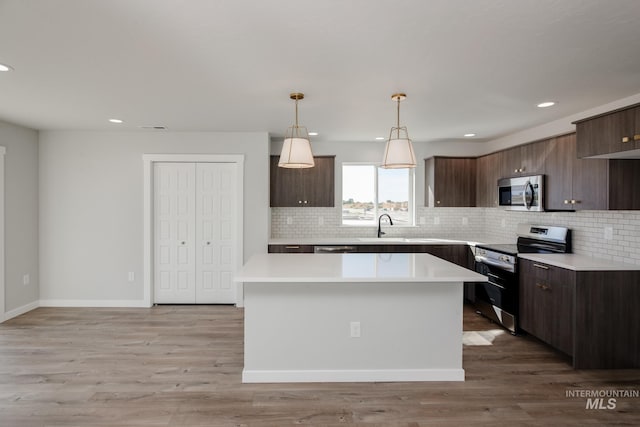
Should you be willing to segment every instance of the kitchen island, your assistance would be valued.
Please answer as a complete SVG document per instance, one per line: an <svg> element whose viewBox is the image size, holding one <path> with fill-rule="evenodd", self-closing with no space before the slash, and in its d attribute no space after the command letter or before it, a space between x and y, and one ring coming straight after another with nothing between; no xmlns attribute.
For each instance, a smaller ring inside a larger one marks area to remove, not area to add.
<svg viewBox="0 0 640 427"><path fill-rule="evenodd" d="M350 382L373 381L463 381L462 354L462 326L463 282L486 281L486 277L429 254L411 253L369 253L365 254L263 254L252 257L236 275L235 282L244 282L245 336L243 382Z"/></svg>

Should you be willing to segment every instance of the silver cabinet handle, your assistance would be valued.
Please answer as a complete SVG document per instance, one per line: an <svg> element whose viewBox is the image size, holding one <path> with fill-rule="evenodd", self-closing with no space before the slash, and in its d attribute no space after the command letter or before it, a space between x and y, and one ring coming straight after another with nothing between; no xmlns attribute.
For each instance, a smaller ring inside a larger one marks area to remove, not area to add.
<svg viewBox="0 0 640 427"><path fill-rule="evenodd" d="M539 268L546 270L550 269L549 268L548 266L543 265L535 263L534 262L533 266Z"/></svg>

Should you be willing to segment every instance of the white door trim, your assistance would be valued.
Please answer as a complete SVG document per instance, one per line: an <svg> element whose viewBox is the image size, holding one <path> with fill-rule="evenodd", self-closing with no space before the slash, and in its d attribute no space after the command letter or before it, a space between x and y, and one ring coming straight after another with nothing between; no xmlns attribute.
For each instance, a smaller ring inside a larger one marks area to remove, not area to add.
<svg viewBox="0 0 640 427"><path fill-rule="evenodd" d="M244 223L243 204L244 154L236 154L221 155L216 154L143 154L143 177L144 185L143 236L144 258L143 256L144 290L143 302L150 308L153 304L153 208L153 162L185 162L236 163L238 167L237 180L238 196L236 200L239 219L236 231L237 244L236 255L236 268L240 268L243 263L243 228ZM238 297L237 303L242 303L240 286L237 293Z"/></svg>
<svg viewBox="0 0 640 427"><path fill-rule="evenodd" d="M5 169L5 160L6 148L0 145L0 273L0 322L6 321L5 290L5 279L6 275L5 266Z"/></svg>

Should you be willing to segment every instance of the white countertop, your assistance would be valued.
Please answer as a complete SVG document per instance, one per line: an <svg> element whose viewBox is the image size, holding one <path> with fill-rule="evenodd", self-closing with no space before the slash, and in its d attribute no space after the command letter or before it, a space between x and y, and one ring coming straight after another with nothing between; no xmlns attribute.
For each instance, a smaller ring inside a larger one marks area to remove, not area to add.
<svg viewBox="0 0 640 427"><path fill-rule="evenodd" d="M487 281L486 277L429 254L421 253L386 253L382 254L372 253L350 253L346 254L256 254L235 274L235 282L414 282L462 282Z"/></svg>
<svg viewBox="0 0 640 427"><path fill-rule="evenodd" d="M274 238L269 240L269 244L276 245L378 245L382 244L405 245L467 245L474 246L481 243L488 244L507 243L502 240L498 241L494 238L489 237L478 239L453 239L434 237L384 237L380 238L372 237L324 237L322 238Z"/></svg>
<svg viewBox="0 0 640 427"><path fill-rule="evenodd" d="M617 262L605 259L596 258L584 255L574 254L521 254L517 255L521 258L536 262L540 262L558 267L576 271L635 271L640 270L640 265L634 264Z"/></svg>

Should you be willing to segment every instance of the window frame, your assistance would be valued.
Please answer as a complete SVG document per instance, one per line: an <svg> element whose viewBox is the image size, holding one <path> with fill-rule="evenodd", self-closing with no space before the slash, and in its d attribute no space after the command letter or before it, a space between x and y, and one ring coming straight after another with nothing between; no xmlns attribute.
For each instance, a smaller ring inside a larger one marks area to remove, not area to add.
<svg viewBox="0 0 640 427"><path fill-rule="evenodd" d="M365 227L378 228L377 220L380 214L378 208L380 201L378 200L379 192L379 175L377 170L381 168L381 163L377 162L341 162L341 169L340 207L341 217L340 225L344 227ZM343 214L344 190L344 166L370 166L374 168L374 221L371 223L368 222L359 224L345 224ZM408 214L409 220L405 225L400 223L393 225L399 227L416 227L416 208L415 185L415 168L407 168L408 170Z"/></svg>

